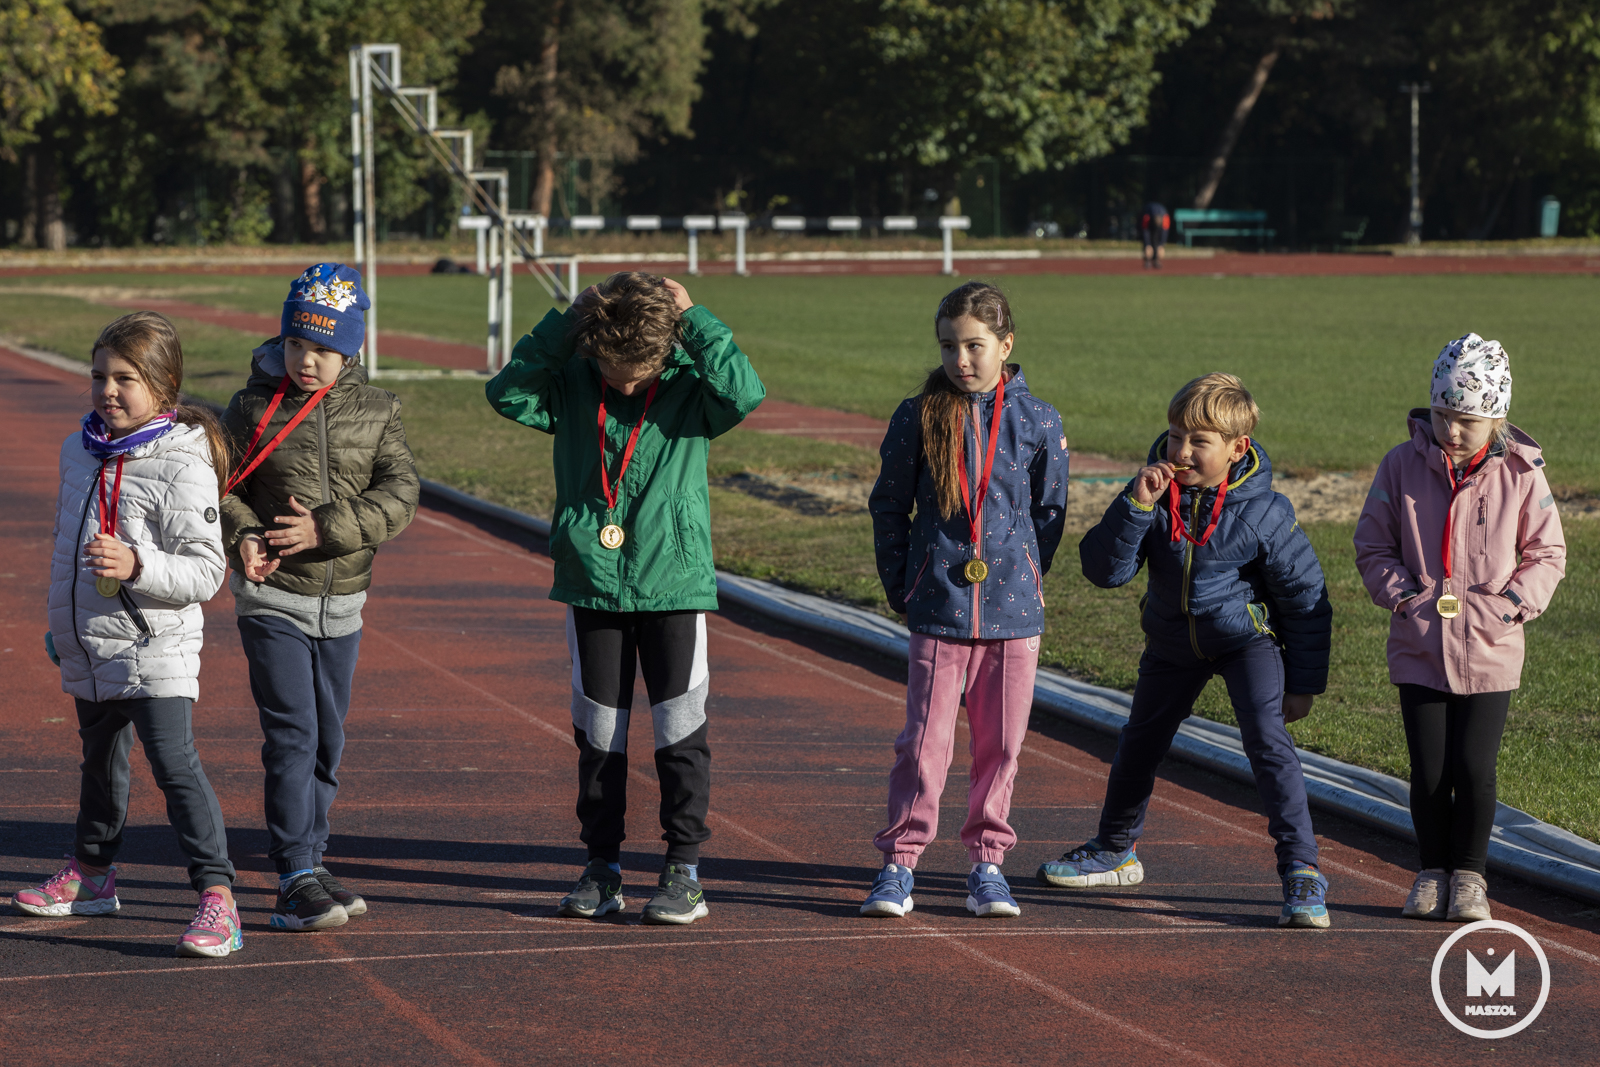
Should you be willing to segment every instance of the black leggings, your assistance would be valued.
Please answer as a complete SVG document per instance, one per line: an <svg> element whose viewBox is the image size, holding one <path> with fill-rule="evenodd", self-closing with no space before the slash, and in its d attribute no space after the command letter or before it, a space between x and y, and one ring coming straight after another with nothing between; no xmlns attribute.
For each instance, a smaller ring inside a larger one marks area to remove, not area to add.
<svg viewBox="0 0 1600 1067"><path fill-rule="evenodd" d="M1511 691L1460 696L1413 684L1398 685L1411 766L1411 810L1419 847L1421 867L1486 874L1487 850L1496 809L1496 762L1510 703Z"/></svg>

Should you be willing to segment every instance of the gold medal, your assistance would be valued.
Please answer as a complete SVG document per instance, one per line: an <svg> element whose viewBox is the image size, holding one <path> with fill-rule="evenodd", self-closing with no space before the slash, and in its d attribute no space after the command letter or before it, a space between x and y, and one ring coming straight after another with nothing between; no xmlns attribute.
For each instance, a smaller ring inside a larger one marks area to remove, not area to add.
<svg viewBox="0 0 1600 1067"><path fill-rule="evenodd" d="M105 576L96 578L95 584L97 592L103 597L110 598L117 596L121 588L121 581L115 577Z"/></svg>
<svg viewBox="0 0 1600 1067"><path fill-rule="evenodd" d="M1461 613L1462 608L1461 601L1455 596L1447 593L1436 600L1436 609L1439 616L1445 619L1453 619Z"/></svg>
<svg viewBox="0 0 1600 1067"><path fill-rule="evenodd" d="M625 534L621 527L615 524L608 524L599 531L599 543L608 550L615 550L621 547L625 539Z"/></svg>
<svg viewBox="0 0 1600 1067"><path fill-rule="evenodd" d="M988 567L984 561L978 559L968 560L963 569L963 574L968 581L975 584L982 583L988 576Z"/></svg>

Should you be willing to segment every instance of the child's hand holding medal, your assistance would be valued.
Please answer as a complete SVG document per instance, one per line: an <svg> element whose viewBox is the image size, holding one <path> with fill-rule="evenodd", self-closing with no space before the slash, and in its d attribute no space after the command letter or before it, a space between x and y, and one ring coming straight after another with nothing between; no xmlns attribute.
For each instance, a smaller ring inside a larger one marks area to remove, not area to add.
<svg viewBox="0 0 1600 1067"><path fill-rule="evenodd" d="M1141 468L1136 475L1133 486L1133 497L1142 505L1153 506L1174 479L1177 471L1193 469L1188 466L1174 464L1164 460Z"/></svg>
<svg viewBox="0 0 1600 1067"><path fill-rule="evenodd" d="M137 576L140 570L140 562L137 554L133 548L107 533L98 533L85 547L85 564L96 578L97 588L103 596L111 597L116 595L122 581L129 581Z"/></svg>

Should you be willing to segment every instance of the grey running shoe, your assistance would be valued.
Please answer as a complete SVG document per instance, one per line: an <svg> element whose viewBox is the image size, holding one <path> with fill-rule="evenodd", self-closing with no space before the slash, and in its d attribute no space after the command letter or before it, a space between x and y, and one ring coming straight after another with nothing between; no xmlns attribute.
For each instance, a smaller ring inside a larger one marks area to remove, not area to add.
<svg viewBox="0 0 1600 1067"><path fill-rule="evenodd" d="M622 912L626 906L621 890L622 882L620 874L612 871L604 860L590 860L573 890L561 900L557 915L568 917L597 918L613 912Z"/></svg>
<svg viewBox="0 0 1600 1067"><path fill-rule="evenodd" d="M272 929L295 931L315 931L343 925L348 921L347 911L324 890L313 872L298 877L279 893L275 908L269 919Z"/></svg>
<svg viewBox="0 0 1600 1067"><path fill-rule="evenodd" d="M364 915L368 909L363 897L345 887L323 866L313 867L313 874L326 893L335 901L343 907L349 917Z"/></svg>
<svg viewBox="0 0 1600 1067"><path fill-rule="evenodd" d="M1416 876L1413 887L1402 909L1402 917L1426 920L1442 920L1446 918L1449 900L1449 875L1442 869L1424 869Z"/></svg>
<svg viewBox="0 0 1600 1067"><path fill-rule="evenodd" d="M1468 871L1456 871L1450 876L1447 920L1453 922L1472 922L1492 919L1490 906L1486 896L1487 886L1485 878L1477 873Z"/></svg>
<svg viewBox="0 0 1600 1067"><path fill-rule="evenodd" d="M668 864L659 879L657 891L642 913L643 923L687 925L709 914L701 884L691 878L681 865Z"/></svg>

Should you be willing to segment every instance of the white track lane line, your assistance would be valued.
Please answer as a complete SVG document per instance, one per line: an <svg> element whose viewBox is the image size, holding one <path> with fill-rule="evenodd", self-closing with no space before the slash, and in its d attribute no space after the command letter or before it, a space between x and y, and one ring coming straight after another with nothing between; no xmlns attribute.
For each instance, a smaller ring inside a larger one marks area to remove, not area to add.
<svg viewBox="0 0 1600 1067"><path fill-rule="evenodd" d="M850 687L902 705L905 696L856 681L828 668L782 652L768 644L733 632L720 622L709 628L719 636L757 648L778 659L823 675ZM412 652L393 638L380 634L385 639L420 662L490 699L575 747L575 742L562 730L444 668ZM1151 802L1188 814L1241 835L1258 838L1261 834L1185 804L1157 796ZM711 815L718 823L791 861L815 866L817 861L804 859L722 816ZM418 511L419 518L477 543L490 545L509 555L548 562L519 549L515 550ZM1330 870L1400 893L1407 893L1409 888L1336 861L1322 861ZM1077 765L1025 744L1023 752L1086 775L1104 779L1106 772ZM1539 934L1538 941L1572 957L1600 966L1600 957ZM630 769L630 776L649 781L641 772Z"/></svg>
<svg viewBox="0 0 1600 1067"><path fill-rule="evenodd" d="M1234 936L1261 935L1284 938L1283 930L1264 927L1207 926L1176 928L1104 929L1036 928L1007 931L963 933L925 932L774 937L680 940L676 935L655 942L605 945L544 946L507 949L364 956L348 956L249 963L186 964L176 963L169 967L0 977L0 985L48 980L149 975L191 976L257 969L436 960L630 951L655 949L710 948L755 945L779 945L898 940L935 940L950 946L973 939L1054 937ZM1318 931L1318 936L1394 935L1398 933L1436 934L1440 931L1425 927L1416 930L1354 929ZM1006 973L1028 974L999 961L993 962Z"/></svg>

